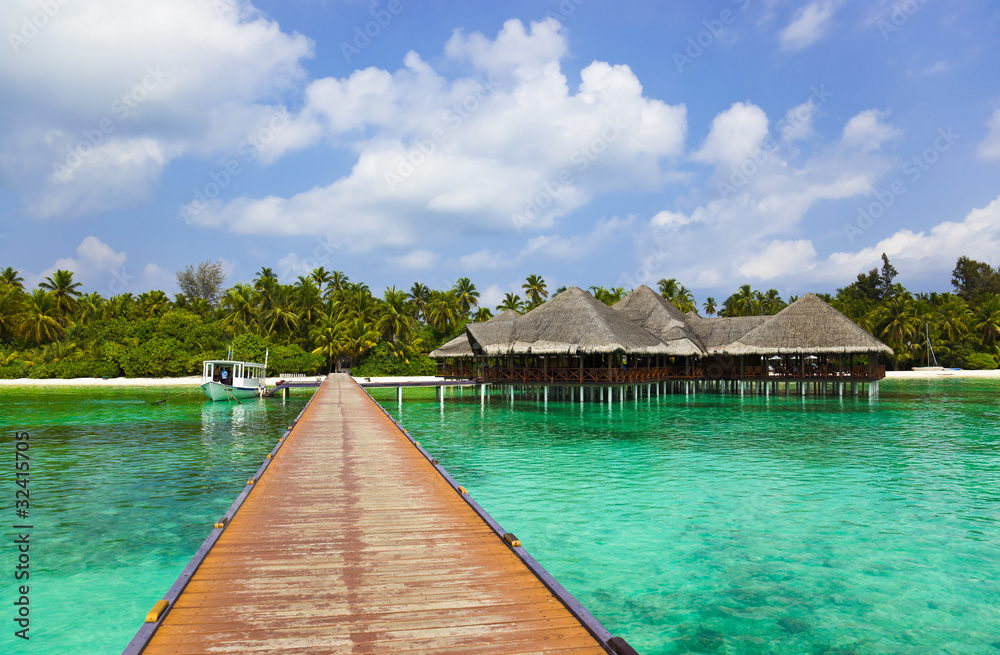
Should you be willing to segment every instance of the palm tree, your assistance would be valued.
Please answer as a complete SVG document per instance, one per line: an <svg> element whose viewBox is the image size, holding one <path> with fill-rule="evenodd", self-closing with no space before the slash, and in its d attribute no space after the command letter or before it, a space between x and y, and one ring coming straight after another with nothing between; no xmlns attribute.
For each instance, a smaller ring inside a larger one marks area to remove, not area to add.
<svg viewBox="0 0 1000 655"><path fill-rule="evenodd" d="M536 274L531 274L526 278L526 282L522 284L522 288L526 293L527 309L531 309L541 304L548 296L547 285L541 276Z"/></svg>
<svg viewBox="0 0 1000 655"><path fill-rule="evenodd" d="M222 325L229 328L235 333L246 331L251 331L251 327L255 322L257 311L254 290L249 285L238 283L227 291L222 300L221 305L223 310Z"/></svg>
<svg viewBox="0 0 1000 655"><path fill-rule="evenodd" d="M326 295L328 296L342 291L349 283L349 277L344 272L337 270L332 273L329 280Z"/></svg>
<svg viewBox="0 0 1000 655"><path fill-rule="evenodd" d="M451 291L432 291L431 298L426 307L426 316L428 324L440 331L447 332L451 327L462 315L462 307L456 295Z"/></svg>
<svg viewBox="0 0 1000 655"><path fill-rule="evenodd" d="M394 343L400 340L408 340L413 336L414 330L413 319L411 315L406 293L402 291L397 291L393 285L384 292L384 301L380 307L380 314L375 327L381 334L384 340Z"/></svg>
<svg viewBox="0 0 1000 655"><path fill-rule="evenodd" d="M661 296L669 301L670 300L675 297L678 289L678 282L674 277L669 279L661 279L657 282Z"/></svg>
<svg viewBox="0 0 1000 655"><path fill-rule="evenodd" d="M0 339L3 339L5 333L12 333L17 331L19 324L21 308L21 303L23 294L12 287L2 287L0 290Z"/></svg>
<svg viewBox="0 0 1000 655"><path fill-rule="evenodd" d="M293 304L300 317L301 321L307 326L315 322L321 311L323 303L320 287L313 276L299 276L294 287L294 300Z"/></svg>
<svg viewBox="0 0 1000 655"><path fill-rule="evenodd" d="M20 277L17 271L11 267L8 267L0 271L0 288L8 286L18 291L24 291L23 283L24 278Z"/></svg>
<svg viewBox="0 0 1000 655"><path fill-rule="evenodd" d="M610 306L618 302L626 293L625 289L621 287L617 287L610 289L610 290L602 286L591 286L589 289L594 297L604 303Z"/></svg>
<svg viewBox="0 0 1000 655"><path fill-rule="evenodd" d="M76 308L76 298L82 294L77 290L83 283L73 282L73 272L60 269L39 284L40 288L52 292L57 306L64 316L70 316Z"/></svg>
<svg viewBox="0 0 1000 655"><path fill-rule="evenodd" d="M696 302L691 292L684 286L681 284L676 293L670 302L682 312L687 313L696 310Z"/></svg>
<svg viewBox="0 0 1000 655"><path fill-rule="evenodd" d="M321 316L318 322L309 330L309 341L313 345L312 354L320 355L326 358L329 365L328 372L332 372L336 358L340 352L341 347L338 326L338 316L332 312Z"/></svg>
<svg viewBox="0 0 1000 655"><path fill-rule="evenodd" d="M354 318L343 323L338 327L339 334L338 343L340 353L344 354L353 362L357 361L362 355L377 344L378 334L362 318Z"/></svg>
<svg viewBox="0 0 1000 655"><path fill-rule="evenodd" d="M414 282L408 295L417 318L421 320L426 320L426 308L431 296L430 289L425 285L419 282Z"/></svg>
<svg viewBox="0 0 1000 655"><path fill-rule="evenodd" d="M757 298L757 292L754 291L749 284L745 284L740 287L738 291L729 297L724 304L722 315L729 317L747 316L759 314L759 304Z"/></svg>
<svg viewBox="0 0 1000 655"><path fill-rule="evenodd" d="M472 320L475 322L483 322L493 318L493 312L488 308L484 307L480 307L474 315Z"/></svg>
<svg viewBox="0 0 1000 655"><path fill-rule="evenodd" d="M22 337L30 341L41 344L53 341L61 337L64 331L64 325L62 319L62 314L55 297L54 292L39 288L26 296L21 309L19 329Z"/></svg>
<svg viewBox="0 0 1000 655"><path fill-rule="evenodd" d="M991 293L987 293L982 296L974 317L974 327L984 345L993 344L1000 336L1000 297Z"/></svg>
<svg viewBox="0 0 1000 655"><path fill-rule="evenodd" d="M524 308L524 306L520 296L512 292L506 293L502 302L495 309L500 312L511 310L521 313Z"/></svg>
<svg viewBox="0 0 1000 655"><path fill-rule="evenodd" d="M969 326L973 319L973 315L966 302L957 296L951 296L941 303L936 312L937 319L934 325L935 329L940 332L946 341L957 342L964 338L970 331Z"/></svg>
<svg viewBox="0 0 1000 655"><path fill-rule="evenodd" d="M277 283L278 279L272 268L266 267L262 267L257 276L253 281L254 286L259 289L259 285L268 283L272 281Z"/></svg>
<svg viewBox="0 0 1000 655"><path fill-rule="evenodd" d="M258 318L258 325L263 328L264 336L269 337L294 334L302 323L299 314L295 309L293 299L295 292L294 287L282 285L275 285L269 308L261 312Z"/></svg>
<svg viewBox="0 0 1000 655"><path fill-rule="evenodd" d="M166 312L171 307L171 302L166 294L160 290L154 290L142 294L138 297L137 301L142 312L148 318L160 315Z"/></svg>
<svg viewBox="0 0 1000 655"><path fill-rule="evenodd" d="M377 311L377 304L368 287L364 283L356 284L349 283L337 293L342 298L341 302L342 310L345 314L353 318L360 318L367 321L371 321L375 319Z"/></svg>
<svg viewBox="0 0 1000 655"><path fill-rule="evenodd" d="M134 296L129 292L126 292L113 297L108 300L104 309L105 316L112 318L120 318L129 319L133 318L137 307Z"/></svg>
<svg viewBox="0 0 1000 655"><path fill-rule="evenodd" d="M321 290L331 279L331 274L323 266L313 269L310 277Z"/></svg>
<svg viewBox="0 0 1000 655"><path fill-rule="evenodd" d="M759 294L758 299L762 314L771 315L776 314L787 306L776 289L772 288L765 293Z"/></svg>
<svg viewBox="0 0 1000 655"><path fill-rule="evenodd" d="M708 297L704 303L703 308L707 316L711 317L716 314L717 310L717 306L716 301L713 297Z"/></svg>
<svg viewBox="0 0 1000 655"><path fill-rule="evenodd" d="M460 304L462 309L462 315L467 316L472 308L478 307L480 294L477 290L475 286L468 277L459 278L452 289Z"/></svg>
<svg viewBox="0 0 1000 655"><path fill-rule="evenodd" d="M907 349L918 334L923 323L916 317L914 301L911 297L902 295L885 302L881 308L880 334L882 338L897 354L897 361L908 359Z"/></svg>

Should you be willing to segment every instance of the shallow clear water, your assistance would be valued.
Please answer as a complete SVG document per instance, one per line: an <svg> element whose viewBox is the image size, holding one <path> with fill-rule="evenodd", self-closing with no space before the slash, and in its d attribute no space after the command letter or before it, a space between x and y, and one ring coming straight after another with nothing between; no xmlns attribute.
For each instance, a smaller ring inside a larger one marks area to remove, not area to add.
<svg viewBox="0 0 1000 655"><path fill-rule="evenodd" d="M283 404L280 400L243 400L241 405L208 402L199 389L157 388L0 388L0 468L3 472L1 572L4 581L0 601L0 653L60 654L120 653L141 626L146 613L162 597L212 529L213 522L224 513L308 398L305 392ZM12 526L19 522L14 513L14 430L30 432L30 514L30 641L14 637L14 571L17 555Z"/></svg>
<svg viewBox="0 0 1000 655"><path fill-rule="evenodd" d="M644 653L1000 653L1000 443L996 383L948 380L885 382L879 400L682 396L611 405L492 399L485 408L469 393L450 392L443 411L429 390L406 390L401 413L392 389L373 392L470 492L609 628ZM137 631L146 612L170 585L307 399L208 403L197 389L0 389L0 394L4 501L0 576L13 580L13 430L32 432L31 642L14 639L12 584L4 582L0 605L0 653L118 653Z"/></svg>
<svg viewBox="0 0 1000 655"><path fill-rule="evenodd" d="M1000 440L996 400L1000 386L990 381L884 381L879 400L684 395L610 405L492 399L484 408L470 391L450 394L442 409L430 394L407 390L401 409L391 389L374 394L471 494L613 633L624 636L641 653L1000 653Z"/></svg>

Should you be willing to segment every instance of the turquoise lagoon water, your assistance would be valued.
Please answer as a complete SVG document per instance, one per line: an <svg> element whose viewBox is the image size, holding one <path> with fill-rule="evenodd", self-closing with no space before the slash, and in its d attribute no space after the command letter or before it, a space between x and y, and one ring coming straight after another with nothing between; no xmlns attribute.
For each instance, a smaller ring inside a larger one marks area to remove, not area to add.
<svg viewBox="0 0 1000 655"><path fill-rule="evenodd" d="M83 655L120 653L141 626L146 613L163 596L211 530L213 522L224 513L308 399L304 393L283 404L280 400L244 400L241 405L208 402L199 389L157 388L4 388L0 388L0 457L4 495L0 514L2 595L0 599L0 653ZM30 640L15 638L14 571L17 555L12 525L23 522L14 516L14 430L27 430L30 435L30 581Z"/></svg>
<svg viewBox="0 0 1000 655"><path fill-rule="evenodd" d="M859 654L1000 653L1000 441L997 402L1000 385L992 381L884 381L879 400L696 395L600 405L492 399L484 408L470 392L449 397L443 408L430 397L397 405L391 391L377 396L471 494L604 624L643 654L690 653Z"/></svg>
<svg viewBox="0 0 1000 655"><path fill-rule="evenodd" d="M946 380L885 382L879 400L684 395L610 405L491 399L485 407L471 393L450 392L443 409L426 390L407 390L401 409L392 390L373 392L482 504L606 625L643 653L1000 653L1000 437L997 433L996 383ZM26 644L12 637L12 589L3 585L1 653L119 653L141 624L142 618L175 578L306 400L208 404L194 389L157 406L149 403L180 393L176 389L22 390L0 389L3 458L13 462L13 430L26 429L32 433L32 641ZM0 574L9 580L12 569L13 474L7 473Z"/></svg>

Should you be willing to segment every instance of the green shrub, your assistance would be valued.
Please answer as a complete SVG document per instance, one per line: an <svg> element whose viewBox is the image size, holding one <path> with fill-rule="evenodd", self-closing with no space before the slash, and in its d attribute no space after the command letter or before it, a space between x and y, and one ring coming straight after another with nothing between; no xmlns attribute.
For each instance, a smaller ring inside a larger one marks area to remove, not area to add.
<svg viewBox="0 0 1000 655"><path fill-rule="evenodd" d="M232 340L232 360L261 363L264 363L265 353L269 346L267 340L258 335L248 333L238 336Z"/></svg>
<svg viewBox="0 0 1000 655"><path fill-rule="evenodd" d="M91 360L80 360L78 361L68 361L52 362L31 367L30 377L34 379L54 379L91 378L114 377L118 376L118 367L111 363Z"/></svg>
<svg viewBox="0 0 1000 655"><path fill-rule="evenodd" d="M393 353L389 344L383 342L371 349L366 357L356 366L352 367L351 372L354 376L372 377L395 376L434 376L437 370L436 362L425 355L419 355L408 360L398 357Z"/></svg>
<svg viewBox="0 0 1000 655"><path fill-rule="evenodd" d="M23 361L15 361L5 366L0 366L0 379L16 379L29 377L31 365Z"/></svg>
<svg viewBox="0 0 1000 655"><path fill-rule="evenodd" d="M993 356L986 353L973 353L968 356L965 362L966 368L974 370L994 370L998 368L998 362Z"/></svg>
<svg viewBox="0 0 1000 655"><path fill-rule="evenodd" d="M283 373L298 373L310 375L325 372L326 361L324 357L304 351L300 346L294 344L281 346L271 346L268 355L268 367L269 375L279 375ZM264 362L263 358L257 361Z"/></svg>

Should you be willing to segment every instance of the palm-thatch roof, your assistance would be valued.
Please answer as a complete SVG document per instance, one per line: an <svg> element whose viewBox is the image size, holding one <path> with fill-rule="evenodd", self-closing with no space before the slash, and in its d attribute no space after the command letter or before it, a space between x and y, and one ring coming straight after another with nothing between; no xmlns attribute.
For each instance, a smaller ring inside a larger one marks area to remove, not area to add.
<svg viewBox="0 0 1000 655"><path fill-rule="evenodd" d="M462 334L447 342L429 353L428 357L436 359L467 357L473 357L473 352L468 339L467 333L463 332Z"/></svg>
<svg viewBox="0 0 1000 655"><path fill-rule="evenodd" d="M484 352L488 355L512 354L519 355L574 355L625 352L633 354L669 354L669 349L660 339L578 287L571 287L514 321L512 338L507 344L483 345Z"/></svg>
<svg viewBox="0 0 1000 655"><path fill-rule="evenodd" d="M513 329L513 324L521 315L513 310L506 310L489 320L481 323L467 324L466 329L468 341L474 350L481 350L488 355L494 355L502 352L506 353L512 339Z"/></svg>
<svg viewBox="0 0 1000 655"><path fill-rule="evenodd" d="M516 311L507 310L486 321L477 323L470 323L466 325L466 331L462 334L430 352L428 356L435 359L473 357L474 353L470 341L470 333L474 332L482 339L490 343L496 341L509 342L511 333L510 326L519 315Z"/></svg>
<svg viewBox="0 0 1000 655"><path fill-rule="evenodd" d="M732 354L767 354L780 353L803 354L834 353L877 353L894 354L891 349L813 293L808 293L737 340L725 348L725 352Z"/></svg>
<svg viewBox="0 0 1000 655"><path fill-rule="evenodd" d="M687 316L669 302L646 285L642 285L617 302L612 308L660 339L671 350L668 354L676 356L702 356L703 350L696 336L686 325Z"/></svg>
<svg viewBox="0 0 1000 655"><path fill-rule="evenodd" d="M727 317L705 318L697 316L688 316L687 328L696 336L705 353L710 355L729 352L728 347L752 330L761 326L770 316Z"/></svg>

